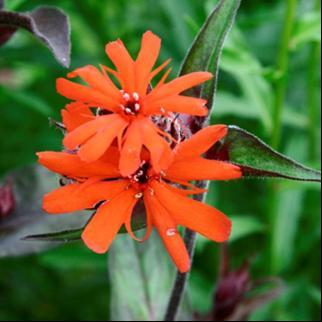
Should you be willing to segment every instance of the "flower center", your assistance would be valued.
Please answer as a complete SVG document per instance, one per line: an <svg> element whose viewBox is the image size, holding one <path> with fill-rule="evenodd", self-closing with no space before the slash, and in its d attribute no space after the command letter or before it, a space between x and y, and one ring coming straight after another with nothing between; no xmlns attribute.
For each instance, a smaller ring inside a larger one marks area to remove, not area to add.
<svg viewBox="0 0 322 322"><path fill-rule="evenodd" d="M136 184L141 184L143 185L147 183L150 177L148 172L150 168L150 166L149 162L143 161L140 168L136 171L136 173L131 176L130 179Z"/></svg>
<svg viewBox="0 0 322 322"><path fill-rule="evenodd" d="M122 90L124 102L120 105L121 109L124 113L124 114L134 116L138 114L141 108L140 101L139 103L140 99L139 94L135 92L131 95L123 91Z"/></svg>

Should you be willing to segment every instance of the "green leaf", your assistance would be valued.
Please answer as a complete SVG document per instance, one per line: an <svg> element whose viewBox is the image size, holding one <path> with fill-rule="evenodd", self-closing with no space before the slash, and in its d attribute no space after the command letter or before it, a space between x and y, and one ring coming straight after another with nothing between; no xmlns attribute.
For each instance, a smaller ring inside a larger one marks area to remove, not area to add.
<svg viewBox="0 0 322 322"><path fill-rule="evenodd" d="M265 227L263 223L260 220L253 216L247 216L243 215L243 216L239 215L241 216L231 216L230 218L232 221L232 232L230 237L229 242L233 242L246 237L250 235L264 231Z"/></svg>
<svg viewBox="0 0 322 322"><path fill-rule="evenodd" d="M225 39L233 23L240 4L240 0L221 0L218 6L211 13L195 39L181 67L180 75L182 75L197 71L208 71L214 74L214 79L202 87L196 88L190 91L192 96L200 96L208 100L208 106L212 106L216 90L218 74L218 66L220 57Z"/></svg>
<svg viewBox="0 0 322 322"><path fill-rule="evenodd" d="M309 42L321 42L321 19L320 12L308 12L301 16L295 25L293 35L290 43L290 47L292 50L296 50Z"/></svg>
<svg viewBox="0 0 322 322"><path fill-rule="evenodd" d="M217 124L216 120L221 117L228 116L235 116L239 118L247 119L252 120L263 120L263 115L252 100L242 96L236 96L228 92L222 91L217 93L216 100L216 108L212 114L211 112L211 124ZM285 108L283 111L282 120L283 124L287 126L291 126L298 129L306 129L308 121L307 115L303 115L291 107L285 106Z"/></svg>
<svg viewBox="0 0 322 322"><path fill-rule="evenodd" d="M80 241L82 233L86 226L74 229L55 232L49 233L30 235L21 238L26 241L41 241L56 242L65 243L69 242ZM145 227L146 223L144 212L144 207L142 203L139 203L135 208L132 215L132 230L135 231L139 230ZM124 225L123 225L118 233L123 234L128 233Z"/></svg>
<svg viewBox="0 0 322 322"><path fill-rule="evenodd" d="M243 34L237 27L234 27L227 40L224 48L220 64L220 69L232 75L237 82L239 86L243 99L247 100L249 105L245 110L245 112L256 113L263 125L266 133L270 133L272 128L272 122L270 112L273 100L273 93L272 86L265 77L265 71L259 60L250 50Z"/></svg>
<svg viewBox="0 0 322 322"><path fill-rule="evenodd" d="M60 242L65 243L70 242L77 241L81 240L81 235L85 227L81 227L83 228L79 228L70 230L61 231L52 233L39 234L26 236L22 238L22 240L29 241L43 241Z"/></svg>
<svg viewBox="0 0 322 322"><path fill-rule="evenodd" d="M304 166L274 150L254 135L242 129L235 126L229 126L229 130L227 135L219 147L209 153L209 157L214 159L218 158L224 160L229 161L240 166L244 176L257 177L268 177L285 178L295 180L304 181L321 182L321 172Z"/></svg>
<svg viewBox="0 0 322 322"><path fill-rule="evenodd" d="M278 273L289 266L294 254L294 245L297 231L299 227L305 190L301 186L294 189L281 190L280 188L278 195L277 211L272 229L272 262L271 264L274 272Z"/></svg>
<svg viewBox="0 0 322 322"><path fill-rule="evenodd" d="M16 105L21 106L25 106L28 108L46 116L50 115L52 112L52 110L49 104L41 98L31 92L26 91L22 90L18 91L13 91L4 87L0 89L0 93L5 96L7 96L12 102L19 103Z"/></svg>
<svg viewBox="0 0 322 322"><path fill-rule="evenodd" d="M161 321L167 305L168 295L171 290L175 268L155 231L144 244L140 244L132 240L129 235L119 235L113 243L109 252L109 275L111 283L111 321ZM180 319L184 321L191 320L192 315L186 302L183 302Z"/></svg>

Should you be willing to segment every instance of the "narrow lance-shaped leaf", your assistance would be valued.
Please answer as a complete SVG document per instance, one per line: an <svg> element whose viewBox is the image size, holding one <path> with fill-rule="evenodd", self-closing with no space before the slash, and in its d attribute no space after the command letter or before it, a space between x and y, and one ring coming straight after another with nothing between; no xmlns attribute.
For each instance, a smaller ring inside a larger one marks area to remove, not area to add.
<svg viewBox="0 0 322 322"><path fill-rule="evenodd" d="M54 7L41 7L27 13L20 13L2 10L0 12L0 45L1 45L8 41L18 28L22 28L27 30L46 45L52 52L59 63L66 67L68 67L70 63L70 29L68 17L59 9Z"/></svg>
<svg viewBox="0 0 322 322"><path fill-rule="evenodd" d="M221 0L219 4L212 12L207 19L194 41L190 50L189 50L181 68L180 75L202 70L210 72L214 74L214 79L205 86L194 89L188 94L199 97L201 96L208 100L208 106L211 107L215 93L218 75L218 65L225 39L233 23L240 4L240 0Z"/></svg>
<svg viewBox="0 0 322 322"><path fill-rule="evenodd" d="M63 230L54 232L50 232L38 234L30 235L23 237L23 240L28 241L40 241L55 242L64 243L69 242L80 241L82 233L86 225L79 228L68 230ZM146 227L145 212L143 203L138 203L133 212L132 217L132 231L136 231L145 227ZM123 234L128 233L124 225L123 225L118 233Z"/></svg>
<svg viewBox="0 0 322 322"><path fill-rule="evenodd" d="M215 147L208 153L208 157L214 159L219 159L232 162L240 166L244 176L257 177L270 177L285 178L295 180L306 181L321 182L321 172L307 167L289 158L274 150L254 135L242 129L235 126L229 126L228 134L220 145Z"/></svg>

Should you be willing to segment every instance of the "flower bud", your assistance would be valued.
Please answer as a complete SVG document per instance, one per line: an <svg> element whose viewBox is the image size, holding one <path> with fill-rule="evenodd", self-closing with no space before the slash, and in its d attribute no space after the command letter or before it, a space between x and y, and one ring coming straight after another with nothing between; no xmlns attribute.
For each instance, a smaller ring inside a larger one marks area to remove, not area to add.
<svg viewBox="0 0 322 322"><path fill-rule="evenodd" d="M12 212L15 206L15 201L13 192L12 185L11 183L7 183L1 186L0 187L0 219L4 217Z"/></svg>

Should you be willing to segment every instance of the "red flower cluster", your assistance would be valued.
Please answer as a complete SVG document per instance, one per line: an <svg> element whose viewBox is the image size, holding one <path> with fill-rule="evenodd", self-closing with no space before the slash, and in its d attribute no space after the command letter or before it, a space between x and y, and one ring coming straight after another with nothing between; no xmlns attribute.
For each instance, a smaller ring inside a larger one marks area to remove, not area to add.
<svg viewBox="0 0 322 322"><path fill-rule="evenodd" d="M105 253L123 224L131 236L137 240L131 228L131 218L134 207L140 198L144 201L147 221L147 231L143 240L147 239L153 227L157 229L167 250L181 272L187 272L190 267L190 260L182 239L176 228L180 225L196 231L214 241L221 242L229 238L231 223L220 211L189 198L188 195L204 192L188 182L195 180L226 180L240 178L242 173L237 166L224 162L204 159L201 155L227 134L227 129L225 125L211 126L204 129L189 139L179 142L163 131L153 120L153 116L166 117L172 112L203 116L207 114L206 100L185 96L180 93L210 79L212 75L206 72L198 72L186 75L166 83L170 68L154 88L149 87L151 80L167 66L168 61L153 70L160 50L161 40L150 31L143 35L141 50L135 62L131 57L123 44L120 40L107 44L105 51L115 66L116 70L101 65L101 72L91 65L76 70L67 76L71 78L78 76L86 82L87 86L78 84L62 78L57 80L57 89L59 93L73 101L62 112L63 124L67 131L63 141L65 148L64 152L43 152L38 154L40 163L49 169L70 179L69 184L46 195L44 199L44 209L50 213L62 213L97 207L96 212L86 227L81 237L89 248L98 253ZM114 84L109 75L113 77L121 88Z"/></svg>

